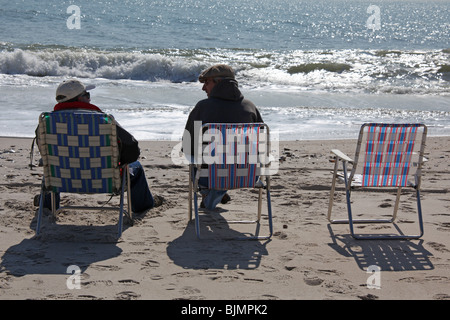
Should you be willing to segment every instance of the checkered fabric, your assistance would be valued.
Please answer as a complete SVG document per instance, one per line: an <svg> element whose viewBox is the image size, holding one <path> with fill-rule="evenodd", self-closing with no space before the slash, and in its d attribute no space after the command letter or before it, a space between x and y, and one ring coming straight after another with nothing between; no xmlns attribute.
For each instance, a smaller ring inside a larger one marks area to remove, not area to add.
<svg viewBox="0 0 450 320"><path fill-rule="evenodd" d="M239 124L228 124L212 123L205 126L207 129L203 136L203 142L208 144L204 151L203 159L208 163L208 185L210 189L225 190L254 187L258 173L260 155L266 153L267 132L261 123Z"/></svg>
<svg viewBox="0 0 450 320"><path fill-rule="evenodd" d="M416 155L415 150L415 145L416 137L421 126L420 124L368 124L363 128L366 139L365 141L363 137L362 153L364 156L364 161L362 164L362 186L369 187L402 187L415 183L407 179L416 172L411 167L413 163L412 157Z"/></svg>
<svg viewBox="0 0 450 320"><path fill-rule="evenodd" d="M44 163L44 173L45 187L49 190L56 192L85 193L113 193L119 191L121 186L120 171L118 166L119 158L119 152L116 133L116 122L111 115L87 112L83 113L65 112L52 112L50 113L42 113L39 120L38 146Z"/></svg>

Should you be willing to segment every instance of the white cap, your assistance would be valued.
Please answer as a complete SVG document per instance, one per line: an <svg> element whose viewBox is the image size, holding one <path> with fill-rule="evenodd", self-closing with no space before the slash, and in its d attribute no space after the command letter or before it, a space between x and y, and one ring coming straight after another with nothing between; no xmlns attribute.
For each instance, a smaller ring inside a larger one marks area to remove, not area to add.
<svg viewBox="0 0 450 320"><path fill-rule="evenodd" d="M56 91L56 99L59 103L67 101L72 99L78 96L84 92L95 88L95 85L90 85L86 86L82 83L79 81L75 79L70 79L62 82L58 87Z"/></svg>

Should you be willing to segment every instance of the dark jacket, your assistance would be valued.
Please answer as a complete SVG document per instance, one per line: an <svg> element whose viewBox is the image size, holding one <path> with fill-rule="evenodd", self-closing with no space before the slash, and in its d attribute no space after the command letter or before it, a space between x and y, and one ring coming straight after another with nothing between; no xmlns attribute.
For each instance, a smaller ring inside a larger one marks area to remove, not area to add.
<svg viewBox="0 0 450 320"><path fill-rule="evenodd" d="M209 123L241 123L264 122L256 106L250 101L244 98L238 87L238 83L232 79L225 79L215 85L210 94L209 98L199 101L189 115L185 128L190 133L190 141L185 137L183 137L183 150L187 156L194 154L195 147L194 142L194 121L200 121L204 124ZM190 154L187 153L191 150Z"/></svg>

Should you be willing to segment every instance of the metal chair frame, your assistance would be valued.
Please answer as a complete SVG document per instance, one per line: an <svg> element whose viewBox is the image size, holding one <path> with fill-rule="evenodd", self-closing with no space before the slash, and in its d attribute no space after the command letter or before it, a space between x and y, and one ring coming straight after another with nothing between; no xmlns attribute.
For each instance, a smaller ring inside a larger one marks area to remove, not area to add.
<svg viewBox="0 0 450 320"><path fill-rule="evenodd" d="M53 216L64 210L119 210L118 227L118 238L122 236L123 226L123 213L127 214L132 220L130 189L130 178L128 165L119 165L119 148L116 133L116 121L112 115L99 113L85 112L45 112L40 115L39 121L38 146L43 160L44 174L41 186L39 209L37 218L36 235L40 235L43 212L43 204L45 192L51 192L51 203ZM93 194L105 193L120 194L120 206L78 206L66 205L56 209L55 192L64 193ZM127 191L127 210L124 209L124 195ZM89 175L91 170L95 170L95 180ZM88 163L95 163L96 168L92 168ZM107 179L107 183L101 179ZM106 174L106 178L101 175Z"/></svg>
<svg viewBox="0 0 450 320"><path fill-rule="evenodd" d="M332 152L335 156L335 162L328 209L327 219L333 224L349 224L351 234L354 238L363 240L372 239L417 239L423 236L424 232L420 194L422 165L425 160L424 153L427 131L427 127L423 124L400 124L366 123L361 126L354 159L352 159L338 149L333 149ZM417 203L418 222L420 231L417 235L391 234L362 235L354 233L354 224L361 223L394 223L396 219L403 186L415 188ZM354 219L351 206L351 190L361 187L369 188L396 188L397 192L392 217L388 219ZM348 214L348 219L331 219L336 183L337 178L344 179ZM363 164L359 163L361 147L365 143L364 148L372 151L365 153ZM403 167L402 174L394 175L393 172L399 173L399 162L389 160L395 159L409 160L400 162ZM361 181L357 181L357 171L361 166L363 171ZM338 173L339 162L342 162L343 174ZM353 165L349 174L347 164ZM416 166L416 170L412 170L412 166ZM412 176L414 181L408 180ZM412 161L417 157L417 162Z"/></svg>
<svg viewBox="0 0 450 320"><path fill-rule="evenodd" d="M212 187L210 183L208 188L223 190L254 188L259 188L258 197L257 216L255 220L249 220L227 221L228 223L253 224L257 224L257 228L254 236L249 236L238 238L240 240L259 240L270 239L273 233L272 211L270 193L270 163L265 161L269 159L270 147L270 138L269 129L267 125L263 123L209 123L202 126L202 144L211 143L211 136L208 136L209 130L220 128L227 130L243 130L238 133L239 139L248 140L252 141L247 134L251 134L250 131L256 128L262 132L257 134L257 148L250 152L247 145L245 161L239 163L225 164L226 160L221 164L211 164L206 168L203 164L205 157L196 164L192 162L189 166L189 205L188 220L192 221L192 203L194 204L195 224L196 235L200 240L200 218L198 204L198 193L201 188L198 181L202 177L208 177L209 181L217 179L220 174L221 166L229 166L221 171L223 175L225 169L228 173L237 171L239 165L244 166L247 171L252 152L255 157L251 159L258 159L253 177L260 177L254 181L249 178L245 186L235 185L228 185L220 187ZM259 231L262 211L262 197L264 188L266 190L267 200L267 207L269 230L269 234L264 236L256 235ZM237 154L244 149L238 146L234 151L231 157L236 160ZM230 142L224 139L223 144L217 144L212 148L217 148L216 151L225 145ZM260 134L264 135L264 139L260 140ZM236 133L232 133L233 139ZM227 135L223 132L220 133L224 133L223 138ZM230 179L237 178L237 175ZM216 165L215 169L210 169ZM265 180L265 185L261 180ZM223 176L219 178L227 178Z"/></svg>

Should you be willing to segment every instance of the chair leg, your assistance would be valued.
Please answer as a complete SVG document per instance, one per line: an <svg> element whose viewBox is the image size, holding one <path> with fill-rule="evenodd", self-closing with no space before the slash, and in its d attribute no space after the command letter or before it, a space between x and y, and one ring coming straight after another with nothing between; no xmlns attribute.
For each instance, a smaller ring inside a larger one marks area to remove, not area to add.
<svg viewBox="0 0 450 320"><path fill-rule="evenodd" d="M351 205L350 194L349 190L346 187L346 196L348 215L348 222L350 230L351 233L354 238L355 236L353 224L353 221Z"/></svg>
<svg viewBox="0 0 450 320"><path fill-rule="evenodd" d="M197 237L200 239L200 223L199 219L198 204L198 199L197 192L194 192L193 197L194 197L194 201L195 219L195 228Z"/></svg>
<svg viewBox="0 0 450 320"><path fill-rule="evenodd" d="M420 195L420 191L418 188L416 191L417 202L418 218L419 221L420 233L416 238L419 238L423 236L424 232L423 223L422 212Z"/></svg>
<svg viewBox="0 0 450 320"><path fill-rule="evenodd" d="M41 226L43 211L44 195L45 195L44 190L44 177L42 180L40 196L39 204L39 208L38 213L36 225L36 230L35 234L38 235L39 235Z"/></svg>
<svg viewBox="0 0 450 320"><path fill-rule="evenodd" d="M259 188L258 197L258 204L257 219L258 223L260 221L262 208L262 192L263 192L262 188Z"/></svg>
<svg viewBox="0 0 450 320"><path fill-rule="evenodd" d="M189 165L189 190L188 199L189 203L188 206L188 221L191 221L192 219L192 210L193 192L193 166L191 165Z"/></svg>
<svg viewBox="0 0 450 320"><path fill-rule="evenodd" d="M346 219L331 219L332 208L334 199L335 187L337 176L337 166L335 163L335 170L333 174L333 178L329 201L328 214L327 218L331 224L349 224L351 219L351 224L366 223L392 223L395 218L385 219L353 219L352 215L351 204L351 188L350 181L348 181L347 168L346 163L347 162L343 161L343 171L345 187L347 208L349 217ZM397 194L396 204L394 210L394 215L395 217L398 206L401 190L399 190Z"/></svg>
<svg viewBox="0 0 450 320"><path fill-rule="evenodd" d="M266 238L269 239L272 237L273 233L273 229L272 212L271 204L270 187L270 182L268 177L267 180L267 198L268 212L269 230L269 236Z"/></svg>
<svg viewBox="0 0 450 320"><path fill-rule="evenodd" d="M131 182L130 173L128 165L126 165L125 168L126 168L127 184L127 208L128 214L131 220L133 220L132 204L131 199Z"/></svg>
<svg viewBox="0 0 450 320"><path fill-rule="evenodd" d="M398 210L400 197L402 188L400 186L397 191L397 192L394 208L392 219L392 223L396 219Z"/></svg>
<svg viewBox="0 0 450 320"><path fill-rule="evenodd" d="M267 193L267 206L268 212L269 232L269 236L258 236L258 235L247 237L237 238L237 240L259 240L270 239L273 234L273 228L272 213L270 191L270 183L268 180L266 185ZM195 227L197 238L201 239L200 230L200 221L198 207L198 197L197 192L193 192L194 203L195 223ZM260 189L258 203L258 221L228 221L228 223L257 223L258 225L257 230L259 230L260 219L262 206L262 189ZM258 231L255 233L257 234L260 232Z"/></svg>
<svg viewBox="0 0 450 320"><path fill-rule="evenodd" d="M122 234L123 228L123 213L124 201L125 183L127 178L127 174L124 173L122 179L122 185L120 197L120 208L119 213L118 232L118 238L120 238Z"/></svg>
<svg viewBox="0 0 450 320"><path fill-rule="evenodd" d="M355 234L353 228L353 223L355 223L351 216L351 210L350 203L348 203L349 224L352 237L358 240L393 240L391 239L409 240L418 239L422 237L424 233L422 213L420 195L420 191L416 190L417 203L418 217L418 221L420 232L418 235L405 235L401 234L397 235L381 234L368 236L360 235ZM394 217L390 220L386 220L376 221L377 222L391 222L395 219L396 211L395 209ZM400 191L399 189L397 196L397 202L398 200ZM364 223L365 221L358 220L357 222ZM372 222L374 221L366 220ZM398 206L398 204L395 205Z"/></svg>
<svg viewBox="0 0 450 320"><path fill-rule="evenodd" d="M337 172L339 160L336 157L335 162L335 164L333 174L332 183L331 187L330 194L328 209L327 219L332 223L334 222L331 220L331 214L333 205L335 190L336 181L337 177Z"/></svg>
<svg viewBox="0 0 450 320"><path fill-rule="evenodd" d="M56 207L56 195L52 190L51 195L51 209L53 217L53 219L56 219L57 208Z"/></svg>
<svg viewBox="0 0 450 320"><path fill-rule="evenodd" d="M238 238L238 240L266 240L271 238L273 234L272 208L271 207L270 185L270 181L269 177L266 177L266 187L265 187L267 194L267 205L268 215L269 231L269 235L265 236L258 236L259 232L261 214L262 210L262 196L263 188L260 188L258 194L258 219L254 221L229 221L229 223L257 223L257 231L255 232L255 236L246 237Z"/></svg>

